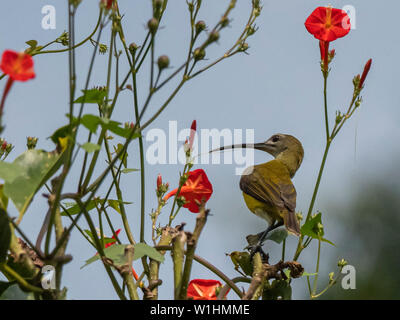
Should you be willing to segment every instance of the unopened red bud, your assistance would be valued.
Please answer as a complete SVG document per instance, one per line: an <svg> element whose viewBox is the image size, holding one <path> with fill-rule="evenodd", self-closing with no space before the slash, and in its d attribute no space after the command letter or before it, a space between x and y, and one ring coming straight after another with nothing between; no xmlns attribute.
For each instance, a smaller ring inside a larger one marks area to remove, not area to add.
<svg viewBox="0 0 400 320"><path fill-rule="evenodd" d="M162 176L159 174L158 173L157 180L157 189L159 189L162 184Z"/></svg>
<svg viewBox="0 0 400 320"><path fill-rule="evenodd" d="M159 57L157 63L160 70L162 70L166 68L168 68L170 61L168 56L164 55L163 55Z"/></svg>
<svg viewBox="0 0 400 320"><path fill-rule="evenodd" d="M364 68L363 75L362 73L361 79L359 83L359 89L362 89L363 86L366 78L370 70L372 62L372 59L369 59L366 64Z"/></svg>

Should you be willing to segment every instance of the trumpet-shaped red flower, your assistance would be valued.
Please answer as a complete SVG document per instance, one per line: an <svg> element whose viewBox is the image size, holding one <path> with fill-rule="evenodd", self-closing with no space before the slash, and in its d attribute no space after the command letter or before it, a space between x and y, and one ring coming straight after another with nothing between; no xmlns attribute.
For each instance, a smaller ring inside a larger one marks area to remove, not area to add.
<svg viewBox="0 0 400 320"><path fill-rule="evenodd" d="M0 65L1 70L10 77L13 81L26 81L35 77L34 64L32 56L23 52L18 52L7 50L3 53Z"/></svg>
<svg viewBox="0 0 400 320"><path fill-rule="evenodd" d="M340 9L329 7L317 7L312 13L306 20L305 25L306 29L318 39L324 41L330 42L342 37L343 37L349 33L351 27L350 23L350 19L346 12Z"/></svg>
<svg viewBox="0 0 400 320"><path fill-rule="evenodd" d="M189 299L198 300L216 300L217 296L216 292L218 289L222 287L222 285L220 281L209 279L211 280L205 279L194 279L190 281L187 291L187 296Z"/></svg>
<svg viewBox="0 0 400 320"><path fill-rule="evenodd" d="M212 185L203 169L198 169L193 171L188 172L188 178L181 188L178 196L183 196L186 201L183 207L194 213L199 213L199 207L198 203L201 203L201 200L208 201L213 191ZM168 193L164 199L164 200L168 200L172 196L176 195L178 188Z"/></svg>

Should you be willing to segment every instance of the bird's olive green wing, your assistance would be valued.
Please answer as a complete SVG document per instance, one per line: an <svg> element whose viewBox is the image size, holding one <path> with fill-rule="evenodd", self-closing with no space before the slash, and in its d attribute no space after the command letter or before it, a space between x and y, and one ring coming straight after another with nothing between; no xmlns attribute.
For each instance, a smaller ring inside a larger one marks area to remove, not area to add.
<svg viewBox="0 0 400 320"><path fill-rule="evenodd" d="M289 177L281 176L275 172L259 166L255 166L251 174L241 176L240 187L243 192L261 202L279 209L287 209L294 212L296 205L296 191Z"/></svg>

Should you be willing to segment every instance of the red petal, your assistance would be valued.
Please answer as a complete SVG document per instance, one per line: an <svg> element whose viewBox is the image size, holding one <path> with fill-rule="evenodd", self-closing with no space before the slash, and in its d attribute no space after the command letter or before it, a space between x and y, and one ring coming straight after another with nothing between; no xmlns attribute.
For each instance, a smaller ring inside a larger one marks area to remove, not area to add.
<svg viewBox="0 0 400 320"><path fill-rule="evenodd" d="M217 298L216 293L216 289L222 286L221 282L211 279L194 279L190 281L187 291L187 295L188 297L193 299L194 300L216 300Z"/></svg>
<svg viewBox="0 0 400 320"><path fill-rule="evenodd" d="M11 79L18 81L26 81L35 77L34 68L33 70L34 64L32 57L28 54L24 53L20 53L10 50L6 50L3 54L1 59L0 68L5 74L9 75Z"/></svg>
<svg viewBox="0 0 400 320"><path fill-rule="evenodd" d="M348 34L351 28L350 23L350 19L346 12L340 9L323 7L317 7L311 14L307 19L305 24L306 29L318 39L324 41L333 41ZM330 22L327 14L328 10L331 10L330 17Z"/></svg>

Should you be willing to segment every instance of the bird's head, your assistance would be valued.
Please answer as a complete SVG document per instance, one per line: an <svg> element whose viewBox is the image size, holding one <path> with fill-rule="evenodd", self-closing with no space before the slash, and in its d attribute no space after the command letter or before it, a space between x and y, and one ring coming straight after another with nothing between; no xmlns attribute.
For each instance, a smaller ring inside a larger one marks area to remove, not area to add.
<svg viewBox="0 0 400 320"><path fill-rule="evenodd" d="M259 143L251 144L240 144L222 147L209 152L220 151L228 149L245 148L252 148L266 152L270 154L276 158L276 159L281 161L287 166L291 176L293 176L301 164L304 156L304 150L300 141L291 135L278 133L270 137L267 141Z"/></svg>

